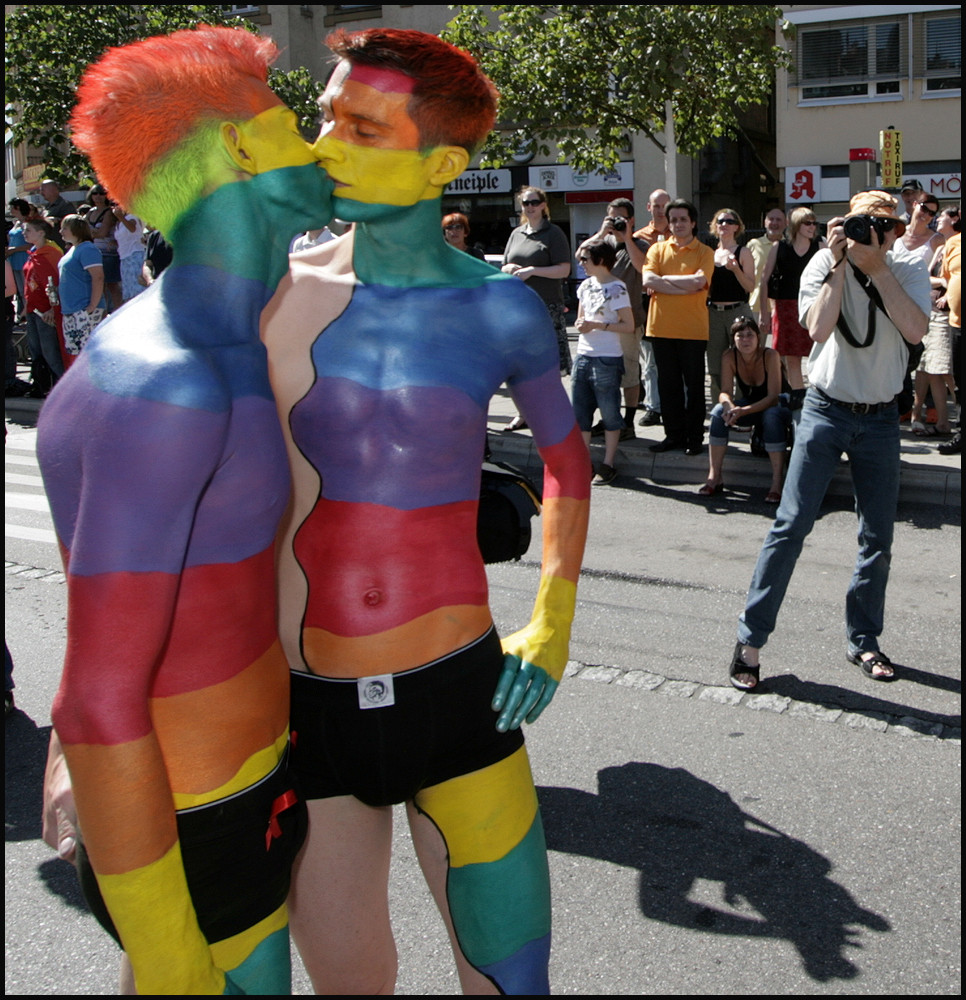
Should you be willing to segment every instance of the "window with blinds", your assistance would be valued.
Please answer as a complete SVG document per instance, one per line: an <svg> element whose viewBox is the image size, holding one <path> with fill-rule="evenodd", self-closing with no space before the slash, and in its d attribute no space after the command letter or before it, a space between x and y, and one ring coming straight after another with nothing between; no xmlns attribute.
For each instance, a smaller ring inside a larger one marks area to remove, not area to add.
<svg viewBox="0 0 966 1000"><path fill-rule="evenodd" d="M826 101L897 97L903 95L903 83L911 75L922 82L922 94L948 95L961 89L961 14L949 11L926 14L897 14L891 17L833 21L801 26L798 31L796 67L791 81L801 88L801 101Z"/></svg>
<svg viewBox="0 0 966 1000"><path fill-rule="evenodd" d="M797 84L802 88L802 100L820 100L898 95L908 62L907 22L905 18L898 17L889 19L832 22L801 28L798 35Z"/></svg>
<svg viewBox="0 0 966 1000"><path fill-rule="evenodd" d="M924 93L942 93L961 90L961 15L945 13L940 16L924 16L915 20L914 75L924 79Z"/></svg>

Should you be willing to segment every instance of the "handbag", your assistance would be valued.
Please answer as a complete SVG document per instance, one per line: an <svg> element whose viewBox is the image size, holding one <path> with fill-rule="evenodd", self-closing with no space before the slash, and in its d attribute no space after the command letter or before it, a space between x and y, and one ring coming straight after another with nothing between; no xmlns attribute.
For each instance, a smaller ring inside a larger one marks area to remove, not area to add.
<svg viewBox="0 0 966 1000"><path fill-rule="evenodd" d="M487 448L487 459L482 465L477 524L477 541L485 564L519 560L529 547L531 540L531 519L541 511L542 494L523 472L508 463L490 460Z"/></svg>

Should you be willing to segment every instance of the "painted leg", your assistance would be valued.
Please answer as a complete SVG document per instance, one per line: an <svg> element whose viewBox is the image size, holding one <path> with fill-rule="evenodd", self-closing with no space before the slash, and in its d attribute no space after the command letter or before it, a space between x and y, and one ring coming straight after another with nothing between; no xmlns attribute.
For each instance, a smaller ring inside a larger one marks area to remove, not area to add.
<svg viewBox="0 0 966 1000"><path fill-rule="evenodd" d="M294 867L289 904L292 934L317 994L350 995L391 995L395 986L397 955L389 920L388 878L391 847L392 809L368 807L351 796L309 801L309 828L307 840Z"/></svg>
<svg viewBox="0 0 966 1000"><path fill-rule="evenodd" d="M415 825L413 832L421 864L443 914L448 913L458 956L505 995L549 995L550 894L546 847L526 751L523 747L501 762L419 792L414 803L424 821ZM481 981L474 977L463 987L473 993ZM439 836L445 846L448 869L441 862ZM439 835L424 836L430 822Z"/></svg>

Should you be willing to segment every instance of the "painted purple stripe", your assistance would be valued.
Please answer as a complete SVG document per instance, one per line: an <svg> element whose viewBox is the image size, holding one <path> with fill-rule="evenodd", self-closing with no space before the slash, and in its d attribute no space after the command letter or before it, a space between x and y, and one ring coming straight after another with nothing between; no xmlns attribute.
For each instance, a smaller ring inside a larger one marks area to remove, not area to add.
<svg viewBox="0 0 966 1000"><path fill-rule="evenodd" d="M179 572L184 566L237 562L263 550L271 541L288 498L289 478L274 403L261 397L235 399L226 413L197 410L160 402L102 393L82 377L71 379L69 390L52 396L42 414L38 437L38 456L58 536L70 553L70 572L83 575L111 572Z"/></svg>
<svg viewBox="0 0 966 1000"><path fill-rule="evenodd" d="M444 386L408 386L384 390L373 389L346 378L320 378L293 410L290 419L294 440L306 457L321 473L325 499L363 502L407 510L478 499L486 413L460 389Z"/></svg>
<svg viewBox="0 0 966 1000"><path fill-rule="evenodd" d="M559 371L555 368L529 380L510 384L510 395L528 422L538 449L560 443L570 432L574 425L573 409L561 383Z"/></svg>

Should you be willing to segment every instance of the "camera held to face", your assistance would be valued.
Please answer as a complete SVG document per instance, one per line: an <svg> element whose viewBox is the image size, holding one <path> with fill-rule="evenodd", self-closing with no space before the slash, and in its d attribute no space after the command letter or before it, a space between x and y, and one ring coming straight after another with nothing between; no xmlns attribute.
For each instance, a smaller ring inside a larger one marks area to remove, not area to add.
<svg viewBox="0 0 966 1000"><path fill-rule="evenodd" d="M624 232L627 227L627 220L620 217L611 217L609 216L604 219L605 225L610 225L616 232Z"/></svg>
<svg viewBox="0 0 966 1000"><path fill-rule="evenodd" d="M894 219L868 215L855 215L845 219L843 225L844 234L854 242L867 245L871 244L871 231L875 229L880 245L884 240L885 234L893 230L897 223Z"/></svg>

